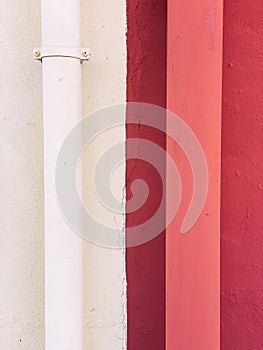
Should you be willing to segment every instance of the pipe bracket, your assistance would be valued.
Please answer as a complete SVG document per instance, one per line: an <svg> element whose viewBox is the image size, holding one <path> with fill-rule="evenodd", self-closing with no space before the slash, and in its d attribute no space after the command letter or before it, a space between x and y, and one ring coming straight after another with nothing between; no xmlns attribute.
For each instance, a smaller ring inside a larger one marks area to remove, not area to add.
<svg viewBox="0 0 263 350"><path fill-rule="evenodd" d="M34 48L36 49L33 50L34 59L42 61L43 58L52 57L66 57L79 59L81 61L86 61L90 60L91 56L90 50L87 48L80 48L72 46L58 46L54 45L54 46L50 45L52 46Z"/></svg>

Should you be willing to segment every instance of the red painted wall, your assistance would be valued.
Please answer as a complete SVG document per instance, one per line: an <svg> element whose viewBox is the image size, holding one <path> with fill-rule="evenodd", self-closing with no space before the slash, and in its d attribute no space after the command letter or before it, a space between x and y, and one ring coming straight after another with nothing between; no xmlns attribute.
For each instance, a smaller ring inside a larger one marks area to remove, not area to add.
<svg viewBox="0 0 263 350"><path fill-rule="evenodd" d="M223 102L222 153L221 226L221 350L263 350L263 222L263 182L263 139L262 135L263 85L262 71L263 53L263 4L261 0L245 1L225 0L224 24ZM165 330L164 261L165 255L164 234L148 244L127 250L128 296L128 350L165 349ZM165 107L166 43L166 4L161 0L127 0L128 24L127 42L128 50L128 72L127 87L128 101L140 101L154 103ZM191 302L186 309L180 301L180 295L185 299L188 294L181 293L179 287L179 299L177 288L176 296L168 306L168 350L185 349L198 349L197 345L205 350L206 333L211 341L207 348L211 350L211 346L218 347L209 331L201 332L196 317L186 319L188 315L193 315L196 294L189 296ZM189 71L189 61L193 67L202 62L197 60L199 51L192 55L200 43L200 39L192 40L197 28L193 25L189 30L178 34L173 38L176 50L171 57L176 58L179 69L174 77L176 65L169 70L170 84L175 88L173 100L169 104L179 115L183 109L187 118L188 108L198 109L183 101L189 99L189 93L200 97L201 92L198 85L189 89L185 80ZM172 2L175 25L184 27L193 23L193 3L186 1ZM146 129L139 129L137 125L127 125L127 137L143 137L150 138L165 148L165 139ZM134 162L130 161L127 165L127 196L130 197L130 184L134 178L145 177L145 164L140 164L134 170ZM151 182L161 194L161 186L148 168L148 174L152 174ZM127 215L127 226L133 225L138 220L138 216ZM176 270L167 268L168 278L167 288L173 283L178 286L176 279L169 279L169 274ZM151 215L155 205L149 206L144 215ZM208 14L213 12L210 7L213 2L207 3ZM181 312L182 318L175 307L182 304ZM213 37L210 36L210 48L213 52ZM177 241L177 251L182 251L181 243ZM171 259L176 250L171 244ZM203 77L207 84L207 74ZM179 57L178 53L188 55ZM197 46L189 45L194 41ZM214 102L209 99L212 107ZM181 8L190 5L185 9Z"/></svg>
<svg viewBox="0 0 263 350"><path fill-rule="evenodd" d="M222 157L221 242L221 350L263 350L263 344L263 33L263 0L243 1L225 0L224 21L223 104Z"/></svg>
<svg viewBox="0 0 263 350"><path fill-rule="evenodd" d="M163 234L144 245L127 249L128 306L128 350L165 350L165 238ZM166 99L166 0L127 0L127 9L128 27L127 38L128 60L127 93L127 101L132 102L147 102L165 107ZM133 226L140 220L144 220L153 214L162 194L162 186L153 169L142 162L135 162L131 160L126 163L127 171L127 199L131 198L130 185L137 178L144 178L152 191L150 199L142 210L126 217L126 223L128 227ZM148 128L127 124L127 138L133 137L150 139L165 149L166 136L154 132ZM165 221L165 212L163 217Z"/></svg>

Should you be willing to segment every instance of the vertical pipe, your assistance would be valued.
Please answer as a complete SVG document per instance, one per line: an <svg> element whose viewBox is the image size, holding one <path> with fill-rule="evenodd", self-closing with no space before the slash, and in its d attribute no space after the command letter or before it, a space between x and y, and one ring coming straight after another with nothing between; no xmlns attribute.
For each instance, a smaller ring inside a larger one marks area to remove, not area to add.
<svg viewBox="0 0 263 350"><path fill-rule="evenodd" d="M43 93L44 127L45 191L45 252L46 328L46 350L82 350L82 245L81 238L74 233L67 225L58 207L55 188L55 170L58 153L65 137L72 128L81 118L81 65L79 59L63 57L45 57L43 61ZM80 0L42 0L42 47L61 46L80 47Z"/></svg>
<svg viewBox="0 0 263 350"><path fill-rule="evenodd" d="M175 220L167 229L166 261L167 281L167 350L177 349L182 350L220 350L220 165L221 155L220 151L221 119L222 63L222 54L223 0L201 0L197 1L187 0L168 0L168 48L167 81L167 108L182 118L189 126L197 137L203 149L207 161L209 176L209 185L207 197L203 210L196 224L184 235L180 233L180 228L191 199L193 188L193 176L190 165L182 151L167 139L167 151L178 165L181 175L183 191L181 206ZM171 181L168 174L167 185ZM169 119L166 126L169 130Z"/></svg>

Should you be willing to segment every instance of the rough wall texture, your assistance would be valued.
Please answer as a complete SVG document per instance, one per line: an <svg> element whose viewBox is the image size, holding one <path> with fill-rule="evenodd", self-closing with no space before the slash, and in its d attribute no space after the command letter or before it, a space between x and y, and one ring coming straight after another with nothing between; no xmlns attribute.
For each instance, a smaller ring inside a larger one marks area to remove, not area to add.
<svg viewBox="0 0 263 350"><path fill-rule="evenodd" d="M0 6L0 34L1 38L0 51L0 102L1 106L0 117L0 167L1 171L0 198L0 333L0 348L7 350L44 350L44 230L43 207L43 169L41 79L41 65L35 63L32 57L32 48L40 44L40 1L1 1Z"/></svg>
<svg viewBox="0 0 263 350"><path fill-rule="evenodd" d="M263 140L262 136L263 86L263 4L261 0L247 1L226 0L224 16L224 53L223 96L222 165L221 263L221 350L261 350L263 346L263 211L263 185L262 181L263 169Z"/></svg>
<svg viewBox="0 0 263 350"><path fill-rule="evenodd" d="M0 2L0 102L1 106L0 117L0 164L1 172L0 197L0 350L45 350L44 320L44 227L43 168L42 85L42 73L41 64L33 59L31 50L41 44L40 0L27 1L12 0ZM94 56L91 62L83 64L83 116L105 106L126 101L126 4L125 0L110 2L94 0L82 0L82 26L83 46L89 46ZM97 350L106 349L115 350L125 348L125 305L124 252L115 250L101 248L84 242L84 349ZM125 136L125 126L116 135L123 140ZM120 182L125 183L124 170L119 177ZM96 144L93 149L101 150L101 144Z"/></svg>
<svg viewBox="0 0 263 350"><path fill-rule="evenodd" d="M82 0L82 43L90 48L92 52L92 61L83 64L83 116L110 105L126 102L126 42L125 38L126 22L126 0L109 1L101 0ZM121 250L103 248L91 243L84 241L84 328L84 349L95 350L119 350L126 349L126 306L125 255L125 249ZM91 171L98 159L98 155L114 142L125 140L125 119L122 126L108 134L104 133L94 141L84 154L84 202L88 208L93 207L97 214L102 214L102 223L104 217L103 206L99 204L98 198L91 193L94 172ZM123 168L115 178L117 185L117 197L121 199L125 182L125 169ZM114 216L112 212L108 223L114 227ZM125 147L123 147L123 159L125 159ZM91 186L87 187L90 182Z"/></svg>
<svg viewBox="0 0 263 350"><path fill-rule="evenodd" d="M128 308L128 350L163 350L165 346L165 240L164 233L155 239L144 245L127 249ZM127 0L127 19L128 23L127 42L128 55L127 100L131 102L147 102L165 107L166 103L166 1L160 0ZM152 168L147 168L146 164L137 162L136 167L133 161L127 161L127 199L131 198L130 185L137 178L144 178L155 195L138 214L127 215L126 223L128 227L136 225L136 220L144 220L153 214L162 193L162 187ZM165 135L157 134L146 128L135 125L127 125L127 137L146 138L165 148Z"/></svg>

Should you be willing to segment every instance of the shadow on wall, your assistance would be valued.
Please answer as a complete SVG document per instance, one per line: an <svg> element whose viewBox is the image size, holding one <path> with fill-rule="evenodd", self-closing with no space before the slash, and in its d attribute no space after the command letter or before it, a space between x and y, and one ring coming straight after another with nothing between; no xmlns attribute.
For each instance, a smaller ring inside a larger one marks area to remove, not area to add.
<svg viewBox="0 0 263 350"><path fill-rule="evenodd" d="M128 350L161 350L165 349L165 232L148 243L137 247L128 248L126 257L128 286ZM166 1L160 0L149 1L127 0L127 7L128 29L127 36L128 64L127 91L127 102L144 102L166 107L166 37L167 15ZM163 189L162 184L154 169L142 161L129 160L126 164L126 180L127 186L126 191L127 201L131 196L131 185L134 180L142 178L148 183L151 193L147 201L147 205L140 210L126 216L126 227L134 226L139 222L149 218L158 206ZM164 149L166 148L166 136L152 131L150 128L128 124L126 132L127 138L144 138L152 141ZM165 169L165 160L162 165ZM165 211L162 218L165 220ZM129 114L127 118L129 122Z"/></svg>

